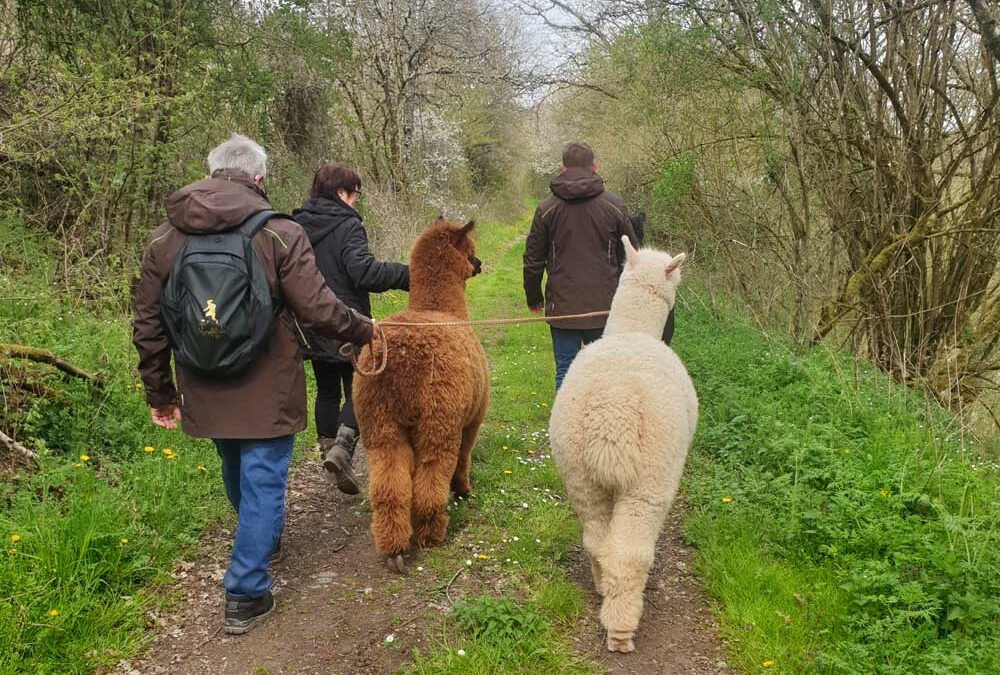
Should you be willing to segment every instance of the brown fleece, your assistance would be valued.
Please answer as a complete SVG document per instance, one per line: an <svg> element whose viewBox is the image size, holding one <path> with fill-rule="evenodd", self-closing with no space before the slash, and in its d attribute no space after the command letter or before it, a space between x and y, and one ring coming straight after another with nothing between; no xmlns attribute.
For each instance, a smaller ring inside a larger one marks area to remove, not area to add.
<svg viewBox="0 0 1000 675"><path fill-rule="evenodd" d="M354 378L354 404L368 456L372 530L376 547L389 556L408 550L412 536L421 548L443 543L448 520L446 509L450 490L464 498L470 491L470 454L489 403L489 376L486 356L477 338L468 327L385 327L389 351L386 369L376 376ZM465 281L474 274L474 243L470 235L474 223L463 226L439 218L418 238L410 258L409 309L385 320L395 322L451 321L468 318L465 296ZM363 370L371 368L371 352L365 349L358 363Z"/></svg>

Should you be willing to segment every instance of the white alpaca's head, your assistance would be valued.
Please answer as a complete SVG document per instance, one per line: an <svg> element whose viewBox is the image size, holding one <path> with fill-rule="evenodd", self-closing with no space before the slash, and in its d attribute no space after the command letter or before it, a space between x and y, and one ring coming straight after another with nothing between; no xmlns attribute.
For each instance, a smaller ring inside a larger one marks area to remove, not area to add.
<svg viewBox="0 0 1000 675"><path fill-rule="evenodd" d="M685 259L685 252L673 256L651 248L635 249L626 235L622 239L626 255L626 262L613 303L606 332L646 332L659 336L662 331L667 315L674 305L677 287L681 279L681 266Z"/></svg>

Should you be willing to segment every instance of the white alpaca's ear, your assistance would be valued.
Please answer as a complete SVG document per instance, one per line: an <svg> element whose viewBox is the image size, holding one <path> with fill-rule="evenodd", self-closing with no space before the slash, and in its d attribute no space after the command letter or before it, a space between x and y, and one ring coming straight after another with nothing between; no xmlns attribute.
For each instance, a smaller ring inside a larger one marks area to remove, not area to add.
<svg viewBox="0 0 1000 675"><path fill-rule="evenodd" d="M625 249L626 257L629 266L631 267L636 265L638 261L638 251L633 247L629 238L627 235L622 235L622 241Z"/></svg>
<svg viewBox="0 0 1000 675"><path fill-rule="evenodd" d="M668 278L674 270L678 270L680 266L686 258L686 254L682 252L672 258L668 264L665 271L665 274Z"/></svg>

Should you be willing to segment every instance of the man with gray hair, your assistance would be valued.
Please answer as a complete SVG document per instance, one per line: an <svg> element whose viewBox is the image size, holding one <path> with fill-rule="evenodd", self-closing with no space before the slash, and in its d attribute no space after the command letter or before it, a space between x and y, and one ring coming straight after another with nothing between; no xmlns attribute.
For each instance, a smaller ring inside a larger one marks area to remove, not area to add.
<svg viewBox="0 0 1000 675"><path fill-rule="evenodd" d="M146 248L135 298L133 340L139 354L139 367L153 424L171 430L179 424L189 436L214 439L221 461L224 486L238 519L230 565L222 581L226 591L224 630L229 634L243 634L274 610L269 564L280 551L287 475L295 434L306 427L306 386L298 338L301 327L322 336L361 345L369 343L374 328L370 320L345 305L331 291L317 267L310 242L300 226L272 211L263 188L267 156L258 143L235 133L207 156L211 176L186 186L165 198L167 220L152 233ZM242 346L235 355L224 353L230 343ZM214 359L206 366L205 352ZM190 311L176 312L178 304Z"/></svg>

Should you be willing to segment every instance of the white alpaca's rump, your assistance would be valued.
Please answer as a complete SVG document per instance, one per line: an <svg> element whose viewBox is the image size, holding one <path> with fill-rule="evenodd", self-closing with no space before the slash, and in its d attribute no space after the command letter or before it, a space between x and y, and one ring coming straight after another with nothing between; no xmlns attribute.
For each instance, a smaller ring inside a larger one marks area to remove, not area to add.
<svg viewBox="0 0 1000 675"><path fill-rule="evenodd" d="M636 251L625 239L627 263L614 298L604 337L582 349L571 366L553 405L549 428L553 459L564 480L570 501L583 524L583 544L591 559L595 587L603 599L599 618L608 632L608 650L624 652L635 650L633 638L642 613L643 592L660 530L676 494L697 421L697 395L685 368L671 349L658 340L674 300L684 254L675 257L653 250ZM616 374L609 382L608 373Z"/></svg>

